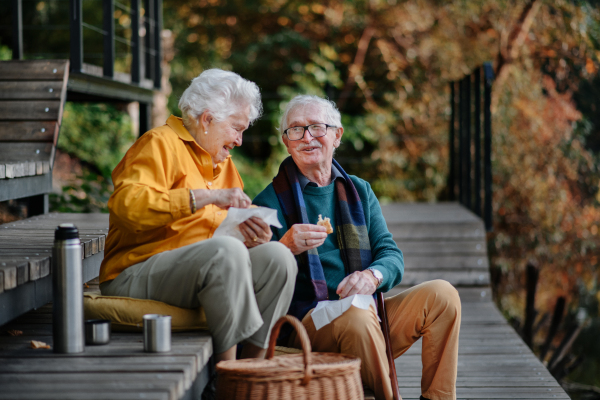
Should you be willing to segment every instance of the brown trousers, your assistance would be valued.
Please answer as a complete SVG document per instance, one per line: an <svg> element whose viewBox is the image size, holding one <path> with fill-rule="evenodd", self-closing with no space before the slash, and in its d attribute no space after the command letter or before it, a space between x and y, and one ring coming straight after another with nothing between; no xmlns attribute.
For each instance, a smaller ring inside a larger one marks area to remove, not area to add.
<svg viewBox="0 0 600 400"><path fill-rule="evenodd" d="M456 400L456 389L458 342L461 318L461 304L457 290L446 281L435 280L420 284L385 300L386 308L390 326L390 334L394 358L401 356L421 337L423 338L422 361L423 366L421 388L423 397L433 400ZM317 331L309 314L302 321L308 333L313 350L319 352L335 352L353 355L361 359L361 376L363 383L374 391L377 399L393 399L383 335L374 309L364 310L352 306L341 316ZM300 340L292 338L295 347L300 348Z"/></svg>

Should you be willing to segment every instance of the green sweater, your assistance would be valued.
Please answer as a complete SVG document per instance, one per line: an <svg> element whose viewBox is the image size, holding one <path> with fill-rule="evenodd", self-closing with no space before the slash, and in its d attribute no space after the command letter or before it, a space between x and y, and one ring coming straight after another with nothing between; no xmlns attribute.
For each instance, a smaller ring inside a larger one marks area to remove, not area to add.
<svg viewBox="0 0 600 400"><path fill-rule="evenodd" d="M377 291L386 292L401 282L404 270L403 254L395 243L383 217L379 203L368 182L351 175L350 177L356 188L363 205L373 260L370 266L380 271L384 278ZM336 215L334 207L337 202L334 184L323 187L306 186L303 191L309 222L313 224L317 223L319 214L330 218L334 232L328 236L324 244L317 248L327 284L330 301L337 299L336 288L346 275L336 236ZM276 209L279 221L284 226L280 229L273 227L273 241L278 241L290 228L287 224L273 186L271 184L252 201L257 205ZM296 295L298 300L308 300L312 295L311 282L307 272L300 268L296 283Z"/></svg>

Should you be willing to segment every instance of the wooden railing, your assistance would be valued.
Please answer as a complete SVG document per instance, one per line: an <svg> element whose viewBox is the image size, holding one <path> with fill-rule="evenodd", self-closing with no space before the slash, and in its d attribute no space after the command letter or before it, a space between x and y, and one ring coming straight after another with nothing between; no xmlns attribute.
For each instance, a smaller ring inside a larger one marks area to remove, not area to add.
<svg viewBox="0 0 600 400"><path fill-rule="evenodd" d="M451 117L449 133L449 170L448 179L449 199L458 201L483 219L485 223L486 230L490 231L492 227L492 196L491 143L491 88L494 77L494 73L490 63L486 63L481 67L475 69L473 73L458 81L451 82L450 86L451 90L450 104L451 108ZM481 96L482 88L484 93L483 100Z"/></svg>

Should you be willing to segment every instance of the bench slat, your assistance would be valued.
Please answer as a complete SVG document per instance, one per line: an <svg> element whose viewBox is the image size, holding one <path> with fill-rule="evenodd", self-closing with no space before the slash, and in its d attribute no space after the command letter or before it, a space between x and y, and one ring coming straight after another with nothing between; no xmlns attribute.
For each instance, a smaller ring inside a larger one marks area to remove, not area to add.
<svg viewBox="0 0 600 400"><path fill-rule="evenodd" d="M29 172L29 165L25 166L26 163L33 162L33 171L35 171L35 162L40 161L50 161L53 151L53 147L52 143L44 142L4 142L0 147L0 163L7 164L7 178L8 176L8 164L23 164L23 166L17 168L26 168ZM26 176L24 169L23 171L21 176Z"/></svg>
<svg viewBox="0 0 600 400"><path fill-rule="evenodd" d="M0 99L5 100L60 100L63 83L62 81L0 81Z"/></svg>
<svg viewBox="0 0 600 400"><path fill-rule="evenodd" d="M0 142L34 141L37 142L53 142L55 135L55 133L58 129L58 123L55 121L0 121Z"/></svg>
<svg viewBox="0 0 600 400"><path fill-rule="evenodd" d="M59 100L38 100L26 101L0 100L0 120L60 120L62 110L61 101Z"/></svg>
<svg viewBox="0 0 600 400"><path fill-rule="evenodd" d="M9 61L2 61L0 64L0 76L5 80L21 80L25 78L28 80L58 80L62 81L68 71L68 60L13 60Z"/></svg>

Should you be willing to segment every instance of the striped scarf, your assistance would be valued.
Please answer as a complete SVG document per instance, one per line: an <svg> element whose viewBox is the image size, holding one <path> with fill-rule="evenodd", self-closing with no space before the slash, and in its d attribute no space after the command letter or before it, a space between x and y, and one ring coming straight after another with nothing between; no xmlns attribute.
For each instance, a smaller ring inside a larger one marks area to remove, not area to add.
<svg viewBox="0 0 600 400"><path fill-rule="evenodd" d="M362 203L354 185L348 175L336 161L332 160L333 164L343 176L344 180L338 179L335 183L335 189L337 197L336 214L337 225L336 229L338 244L347 275L357 271L362 271L370 266L372 259L370 243L366 226ZM298 170L292 158L289 157L282 162L278 173L273 180L273 186L283 211L288 227L298 223L305 224L309 223L301 188L298 178ZM315 307L317 302L328 299L328 293L322 265L316 248L301 253L298 257L299 268L305 268L311 280L314 296L310 301L298 301L295 293L288 313L302 319L310 309Z"/></svg>

